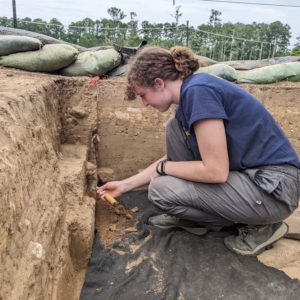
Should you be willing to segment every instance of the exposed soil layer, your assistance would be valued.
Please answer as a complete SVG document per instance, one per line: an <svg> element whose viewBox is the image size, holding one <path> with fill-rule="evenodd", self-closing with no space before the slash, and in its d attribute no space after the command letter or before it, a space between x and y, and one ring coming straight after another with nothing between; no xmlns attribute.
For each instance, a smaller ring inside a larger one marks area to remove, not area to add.
<svg viewBox="0 0 300 300"><path fill-rule="evenodd" d="M89 196L87 181L96 180L100 176L103 180L120 179L135 173L163 154L164 150L164 125L173 112L162 114L142 106L139 101L124 102L125 79L117 78L100 81L95 86L90 84L90 78L69 78L47 74L31 73L12 69L0 68L0 267L0 299L78 299L83 282L87 264L91 253L96 215L96 227L102 243L108 249L136 230L135 211L128 211L134 218L129 219L125 212L112 207ZM279 84L244 86L258 96L279 122L300 154L300 105L299 92L300 84L283 82ZM299 278L298 268L299 260L299 242L282 240L271 250L266 252L260 259L267 263L283 270L292 277ZM134 269L135 265L130 265L128 270ZM287 248L290 255L284 255Z"/></svg>
<svg viewBox="0 0 300 300"><path fill-rule="evenodd" d="M95 227L98 232L101 239L101 243L106 247L118 241L125 235L128 233L137 231L134 215L138 210L134 209L127 211L121 204L115 207L107 203L102 200L98 200L96 204Z"/></svg>
<svg viewBox="0 0 300 300"><path fill-rule="evenodd" d="M86 163L88 159L89 143L68 144L61 138L64 134L63 114L65 101L73 97L77 88L85 83L87 79L66 80L58 76L25 72L0 68L0 196L0 299L74 299L78 298L84 277L85 270L90 254L93 240L95 201L85 193L86 181Z"/></svg>

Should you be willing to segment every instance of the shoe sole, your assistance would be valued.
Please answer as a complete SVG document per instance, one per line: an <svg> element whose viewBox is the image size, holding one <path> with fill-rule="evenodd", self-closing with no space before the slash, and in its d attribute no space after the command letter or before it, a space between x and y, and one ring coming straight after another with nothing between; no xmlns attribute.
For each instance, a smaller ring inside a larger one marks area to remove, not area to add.
<svg viewBox="0 0 300 300"><path fill-rule="evenodd" d="M237 248L232 248L226 245L226 241L225 244L230 250L231 250L238 254L245 255L256 256L260 254L266 250L271 248L273 243L277 242L279 240L287 234L289 229L288 225L285 223L283 223L273 234L265 243L263 243L255 248L255 249L251 251L236 249Z"/></svg>
<svg viewBox="0 0 300 300"><path fill-rule="evenodd" d="M164 229L180 228L195 235L202 236L209 232L208 228L202 227L196 228L198 227L192 228L194 227L188 227L173 225L168 225L164 226L158 225L152 225L159 228Z"/></svg>

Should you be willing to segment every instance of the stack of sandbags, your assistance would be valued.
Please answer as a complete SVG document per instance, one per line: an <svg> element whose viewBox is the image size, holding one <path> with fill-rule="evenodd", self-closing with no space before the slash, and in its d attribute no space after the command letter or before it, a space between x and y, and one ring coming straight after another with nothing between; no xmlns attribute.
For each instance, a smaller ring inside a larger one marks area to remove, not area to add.
<svg viewBox="0 0 300 300"><path fill-rule="evenodd" d="M112 48L108 49L103 49L96 51L88 51L79 53L77 49L70 45L64 44L47 44L43 46L40 40L30 37L24 36L4 35L0 36L0 65L7 67L12 67L28 71L39 72L56 72L63 75L70 76L89 76L102 75L118 66L121 62L121 54Z"/></svg>
<svg viewBox="0 0 300 300"><path fill-rule="evenodd" d="M22 36L2 35L4 36L0 36L0 65L8 67L13 67L19 69L36 72L54 72L69 65L75 61L78 54L78 50L69 45L59 44L43 45L38 39Z"/></svg>
<svg viewBox="0 0 300 300"><path fill-rule="evenodd" d="M220 77L229 81L235 81L238 83L263 84L275 83L283 80L295 82L300 82L300 61L295 61L291 62L283 63L278 63L273 65L269 65L264 67L260 67L249 70L243 71L239 71L232 67L227 64L221 63L214 64L207 67L201 67L194 73L208 73Z"/></svg>

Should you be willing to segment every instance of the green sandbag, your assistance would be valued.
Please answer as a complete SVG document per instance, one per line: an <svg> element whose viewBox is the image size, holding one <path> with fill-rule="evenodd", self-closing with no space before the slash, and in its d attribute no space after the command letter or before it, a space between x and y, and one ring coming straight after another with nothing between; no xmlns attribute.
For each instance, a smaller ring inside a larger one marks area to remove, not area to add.
<svg viewBox="0 0 300 300"><path fill-rule="evenodd" d="M208 73L220 77L229 81L235 81L237 78L237 73L235 69L227 65L223 64L217 64L206 67L200 67L195 73L195 74L200 73Z"/></svg>
<svg viewBox="0 0 300 300"><path fill-rule="evenodd" d="M61 71L61 75L72 76L89 76L102 75L116 67L121 63L121 56L115 49L109 49L99 50L94 52L90 51L83 52L78 55L78 57L74 63Z"/></svg>
<svg viewBox="0 0 300 300"><path fill-rule="evenodd" d="M296 69L298 69L298 76L299 74L300 62L292 62L288 63L284 63L275 65L268 66L247 71L238 71L238 83L244 83L263 84L274 83L285 79L289 80L297 75Z"/></svg>
<svg viewBox="0 0 300 300"><path fill-rule="evenodd" d="M126 76L128 73L130 69L130 65L129 64L125 64L125 65L118 66L118 67L114 69L107 73L107 75L111 76L112 77L122 76Z"/></svg>
<svg viewBox="0 0 300 300"><path fill-rule="evenodd" d="M249 70L263 67L276 64L294 62L300 61L300 56L284 56L282 57L277 57L264 59L256 60L245 60L229 61L221 62L234 68L237 70Z"/></svg>
<svg viewBox="0 0 300 300"><path fill-rule="evenodd" d="M300 73L298 73L298 75L293 76L287 79L287 81L294 82L300 82Z"/></svg>
<svg viewBox="0 0 300 300"><path fill-rule="evenodd" d="M0 57L0 65L8 67L12 67L29 71L42 72L52 72L60 69L65 67L69 65L75 61L78 54L78 50L69 45L59 44L51 44L43 46L43 48L37 51L29 51L21 53L12 54L7 56Z"/></svg>
<svg viewBox="0 0 300 300"><path fill-rule="evenodd" d="M287 63L288 67L293 71L295 72L295 75L288 78L286 79L289 81L296 82L300 82L300 62L294 62L290 63Z"/></svg>
<svg viewBox="0 0 300 300"><path fill-rule="evenodd" d="M42 44L38 39L25 36L4 35L0 35L0 56L4 56L19 52L23 52L37 50L41 48Z"/></svg>

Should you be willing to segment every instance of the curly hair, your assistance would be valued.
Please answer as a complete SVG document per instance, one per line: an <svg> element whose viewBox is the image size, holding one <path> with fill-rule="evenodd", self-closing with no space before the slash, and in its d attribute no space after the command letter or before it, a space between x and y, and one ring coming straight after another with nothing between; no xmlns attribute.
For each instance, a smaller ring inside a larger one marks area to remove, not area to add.
<svg viewBox="0 0 300 300"><path fill-rule="evenodd" d="M180 78L183 80L194 73L199 67L199 62L190 49L185 47L177 46L170 49L170 51L159 47L145 47L140 50L130 63L131 67L127 77L128 82L126 94L128 100L136 99L135 85L151 87L155 86L155 79L160 78L164 80L169 80L174 81Z"/></svg>

